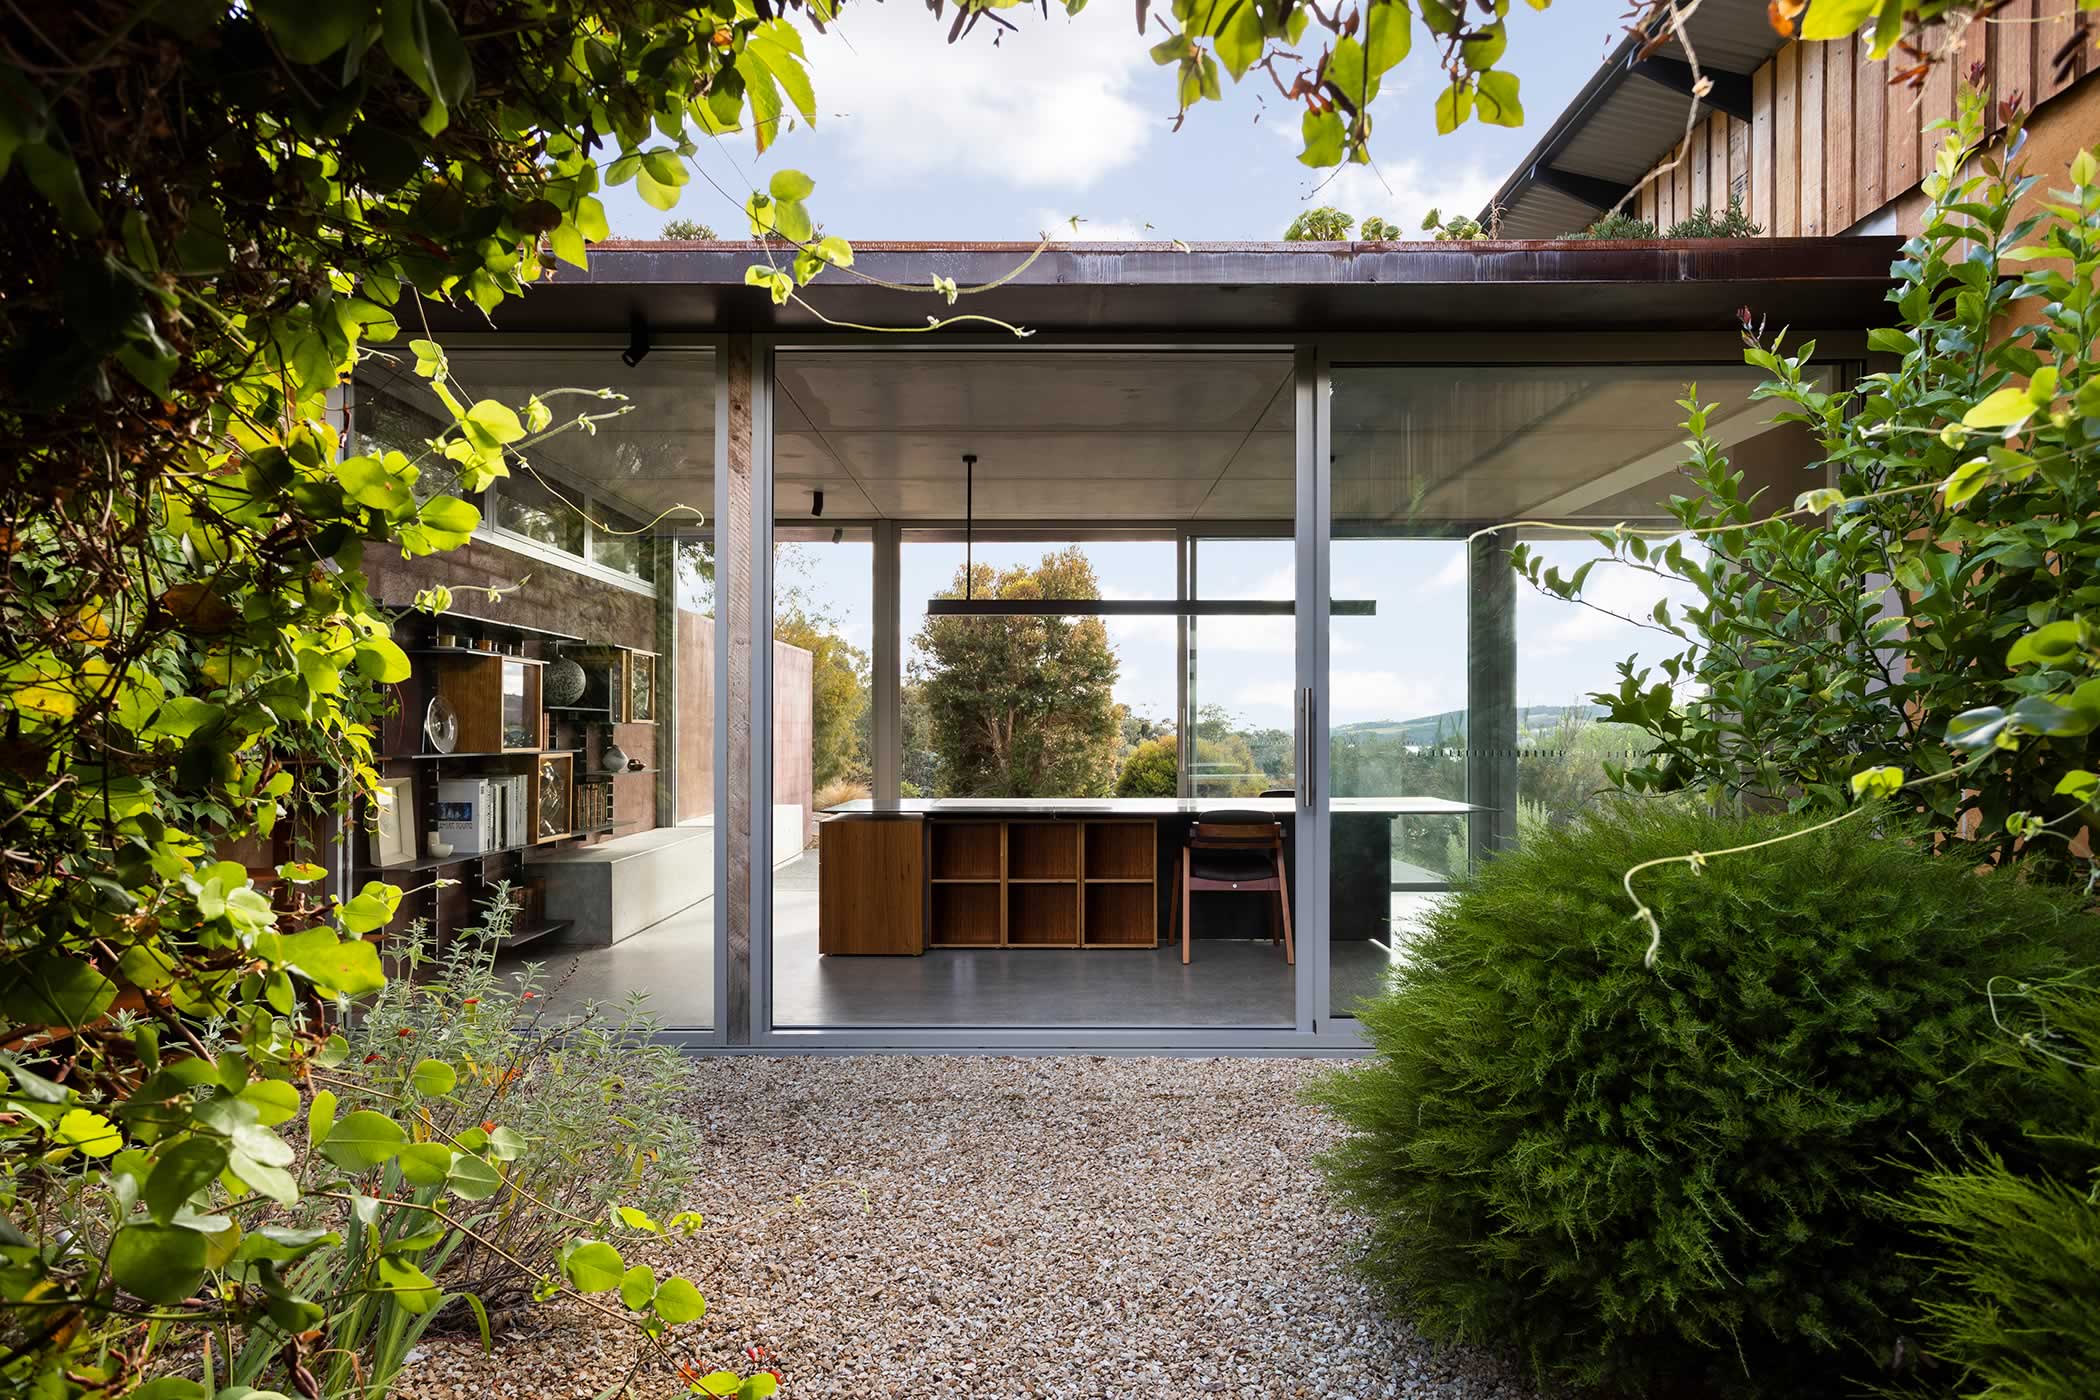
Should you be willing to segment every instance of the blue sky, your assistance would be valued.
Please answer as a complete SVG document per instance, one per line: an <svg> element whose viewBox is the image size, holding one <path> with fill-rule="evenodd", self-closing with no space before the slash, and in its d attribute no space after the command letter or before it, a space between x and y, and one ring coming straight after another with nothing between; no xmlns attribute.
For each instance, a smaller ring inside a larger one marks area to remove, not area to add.
<svg viewBox="0 0 2100 1400"><path fill-rule="evenodd" d="M1564 0L1542 14L1514 6L1506 66L1521 77L1528 124L1519 130L1469 125L1448 137L1435 135L1430 103L1441 78L1429 45L1418 45L1374 104L1376 166L1314 172L1296 162L1298 115L1259 72L1193 112L1177 134L1170 73L1153 65L1128 5L1094 4L1075 18L1009 9L1020 29L994 46L989 22L954 47L922 5L850 5L831 36L809 36L819 121L787 132L762 160L743 137L708 147L675 215L699 218L731 237L745 236L740 200L775 169L792 165L816 179L812 207L827 230L852 240L1077 238L1223 240L1276 238L1302 208L1327 204L1415 229L1428 208L1475 213L1592 73L1619 36L1619 5ZM1376 599L1377 616L1337 620L1333 636L1332 721L1408 718L1464 705L1464 551L1448 542L1343 542L1334 549L1336 596ZM1521 589L1519 702L1565 704L1612 682L1612 665L1653 635ZM1254 725L1289 726L1293 680L1289 619L1248 619L1199 631L1197 691ZM849 641L867 646L871 606L868 545L803 545L788 578L837 618ZM1169 619L1124 619L1110 628L1123 665L1118 698L1165 721L1175 709L1174 634ZM1212 547L1201 590L1215 596L1288 597L1288 542L1264 541ZM1172 597L1171 544L1095 544L1088 547L1109 597ZM904 551L902 585L907 636L917 629L925 598L948 585L961 558L961 546L917 545ZM615 234L654 237L666 219L626 187L606 192ZM1600 571L1592 586L1619 610L1646 614L1655 592L1636 576L1613 580ZM981 544L978 558L1001 566L1038 559L1046 546ZM1549 549L1569 567L1590 552L1574 542Z"/></svg>
<svg viewBox="0 0 2100 1400"><path fill-rule="evenodd" d="M830 36L808 36L819 120L786 132L762 160L743 136L704 151L699 164L733 199L695 178L674 214L699 218L729 236L745 236L740 200L775 169L792 165L816 178L812 207L828 230L853 240L1072 237L1069 217L1083 218L1077 236L1198 240L1276 238L1308 201L1386 217L1412 231L1430 205L1474 213L1590 75L1618 36L1618 5L1566 0L1542 13L1514 6L1506 67L1520 76L1528 125L1516 130L1470 124L1449 136L1436 136L1430 105L1440 77L1431 48L1420 42L1374 102L1376 167L1314 172L1296 162L1298 115L1259 70L1196 110L1175 133L1172 72L1153 66L1147 51L1161 31L1137 35L1130 5L1096 4L1072 18L1023 8L1005 11L1021 28L994 46L989 21L953 47L944 42L946 25L909 0L849 6ZM668 216L646 206L630 185L607 192L610 223L621 237L654 237Z"/></svg>

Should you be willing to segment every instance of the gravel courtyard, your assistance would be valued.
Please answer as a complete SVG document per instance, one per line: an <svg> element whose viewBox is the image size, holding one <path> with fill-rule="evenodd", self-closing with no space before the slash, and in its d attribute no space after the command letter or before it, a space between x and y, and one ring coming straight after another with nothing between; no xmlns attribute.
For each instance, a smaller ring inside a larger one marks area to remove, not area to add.
<svg viewBox="0 0 2100 1400"><path fill-rule="evenodd" d="M710 1300L686 1345L692 1363L711 1370L757 1345L774 1351L785 1397L1101 1397L1105 1396L1424 1397L1529 1400L1537 1394L1498 1358L1433 1348L1380 1311L1345 1266L1352 1228L1324 1198L1311 1158L1337 1130L1297 1098L1301 1085L1330 1066L1302 1060L926 1057L698 1059L691 1111L707 1129L712 1157L693 1204L709 1217L700 1235L629 1256L689 1274ZM416 1400L593 1395L629 1371L635 1342L577 1309L554 1308L537 1331L500 1337L493 1359L458 1341L428 1341L398 1391ZM642 1394L682 1394L684 1386L661 1372L643 1374Z"/></svg>

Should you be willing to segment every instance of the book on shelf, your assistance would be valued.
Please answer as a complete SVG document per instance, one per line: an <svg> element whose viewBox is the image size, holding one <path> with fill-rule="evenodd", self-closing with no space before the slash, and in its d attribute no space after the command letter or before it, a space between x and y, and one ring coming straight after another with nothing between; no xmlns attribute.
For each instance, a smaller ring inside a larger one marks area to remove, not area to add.
<svg viewBox="0 0 2100 1400"><path fill-rule="evenodd" d="M440 779L437 790L436 829L458 852L471 854L495 849L492 793L487 779L481 778Z"/></svg>

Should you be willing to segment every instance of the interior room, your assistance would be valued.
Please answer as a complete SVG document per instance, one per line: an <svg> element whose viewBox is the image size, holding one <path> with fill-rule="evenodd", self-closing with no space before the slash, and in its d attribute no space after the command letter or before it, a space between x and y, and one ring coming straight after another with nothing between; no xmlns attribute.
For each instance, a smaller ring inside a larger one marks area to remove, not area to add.
<svg viewBox="0 0 2100 1400"><path fill-rule="evenodd" d="M395 930L422 923L430 952L461 948L500 894L515 907L496 950L501 971L542 977L542 997L556 1015L648 992L648 1012L666 1029L703 1030L715 1023L713 565L701 511L713 506L714 358L707 351L662 349L631 366L606 347L477 347L470 339L450 351L448 387L462 402L543 403L551 421L516 444L509 474L472 499L482 524L464 548L421 558L367 557L373 595L397 612L396 633L412 665L378 745L397 811L360 815L353 880L385 879L406 891ZM449 415L411 359L373 357L361 365L350 420L358 451L398 450L423 463L418 495L464 493L448 459L427 449ZM419 594L448 588L451 607L435 615L416 607Z"/></svg>
<svg viewBox="0 0 2100 1400"><path fill-rule="evenodd" d="M1641 622L1659 600L1635 577L1600 612L1546 599L1513 579L1506 552L1516 540L1570 569L1591 554L1583 530L1619 522L1667 525L1666 498L1681 490L1683 381L1696 371L1717 438L1757 480L1794 495L1803 443L1764 424L1743 366L1337 364L1330 369L1330 516L1317 522L1331 593L1324 691L1307 697L1297 654L1299 371L1288 349L780 348L773 359L770 851L757 985L773 1027L1290 1027L1306 994L1339 1019L1395 965L1451 880L1537 824L1575 819L1627 736L1590 703L1622 660L1663 654ZM414 914L457 929L500 880L526 904L503 966L543 965L556 1011L643 994L665 1027L705 1030L716 1015L717 704L713 504L716 412L711 355L660 348L630 367L604 349L502 347L454 353L460 391L515 403L540 393L558 426L585 412L596 421L527 444L526 465L479 500L485 524L464 553L374 565L389 603L443 582L465 621L431 637L388 749L418 817L384 866L450 880L417 897ZM532 743L437 755L425 730L431 700L487 645L517 673ZM517 772L554 816L522 844L431 850L438 786ZM400 370L361 379L355 423L370 440L412 442L435 431L426 385ZM1323 890L1299 893L1301 815L1315 799L1331 813ZM1317 731L1328 741L1327 792L1301 790L1304 744ZM1321 904L1330 934L1324 953L1307 948L1297 915ZM563 383L625 397L549 393Z"/></svg>
<svg viewBox="0 0 2100 1400"><path fill-rule="evenodd" d="M1293 704L1296 408L1292 356L1266 351L949 351L809 349L776 357L775 622L802 631L821 616L871 676L849 762L818 734L811 839L772 881L771 1013L775 1026L1288 1026L1304 964L1285 954L1267 890L1179 886L1198 815L1224 808L1274 830L1281 887L1295 876L1300 713ZM1680 456L1684 367L1615 364L1553 367L1339 366L1333 372L1332 584L1330 742L1327 1011L1344 1017L1405 953L1412 929L1454 877L1532 820L1569 820L1584 798L1577 769L1607 757L1586 694L1608 686L1638 627L1588 627L1519 600L1501 542L1466 538L1493 521L1664 522ZM1098 761L987 754L968 728L1028 727L1032 679L1077 717L1107 708L1115 730ZM1800 445L1763 432L1742 366L1716 365L1706 377L1718 437L1747 462L1799 463ZM1510 533L1571 559L1586 547L1578 529ZM1088 669L1090 636L1107 652L1107 669ZM800 749L801 735L776 728L776 750ZM1102 601L1043 611L1040 599Z"/></svg>

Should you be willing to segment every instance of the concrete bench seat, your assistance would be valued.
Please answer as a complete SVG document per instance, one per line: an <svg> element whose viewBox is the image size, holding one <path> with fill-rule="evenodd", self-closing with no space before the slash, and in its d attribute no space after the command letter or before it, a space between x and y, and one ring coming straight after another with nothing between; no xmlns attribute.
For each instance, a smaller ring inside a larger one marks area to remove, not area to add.
<svg viewBox="0 0 2100 1400"><path fill-rule="evenodd" d="M565 847L530 853L525 862L529 873L544 878L546 918L572 924L559 940L571 945L601 947L619 943L711 897L715 893L714 824L704 821L696 824L654 828L586 846ZM802 851L803 808L787 803L774 807L774 857L777 864L796 858Z"/></svg>

